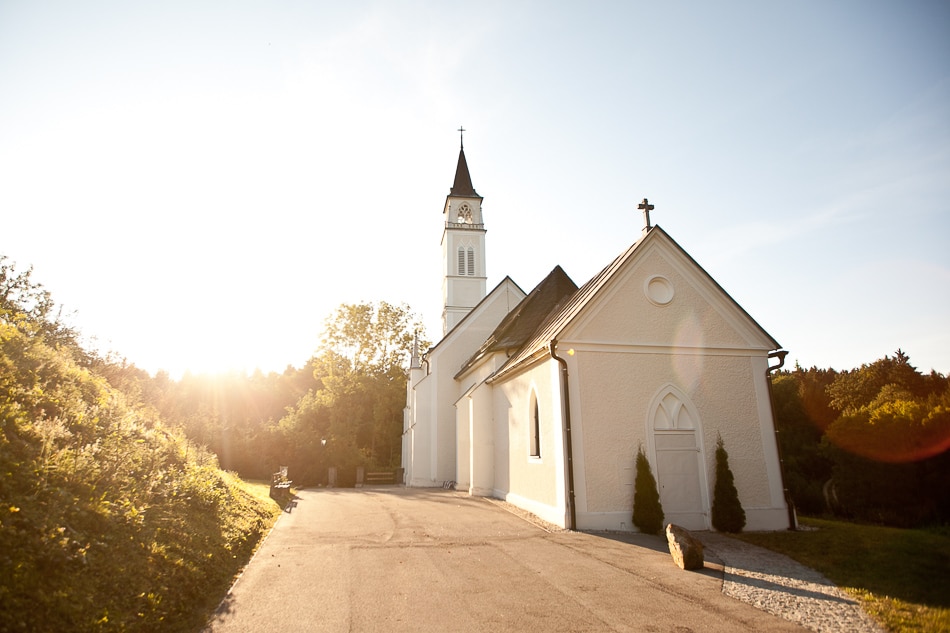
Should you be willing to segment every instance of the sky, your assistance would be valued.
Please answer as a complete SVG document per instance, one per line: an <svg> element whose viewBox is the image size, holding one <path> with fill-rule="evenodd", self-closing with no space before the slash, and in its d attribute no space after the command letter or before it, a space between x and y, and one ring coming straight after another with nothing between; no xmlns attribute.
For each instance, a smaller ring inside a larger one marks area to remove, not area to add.
<svg viewBox="0 0 950 633"><path fill-rule="evenodd" d="M646 196L655 207L652 216L802 367L851 369L902 349L920 370L950 373L950 3L942 1L662 2L213 2L113 2L0 0L0 253L34 274L91 344L153 372L281 371L302 365L319 349L324 323L341 304L374 300L407 305L425 322L429 340L441 338L441 211L457 165L460 125L474 187L483 198L489 290L508 275L527 292L558 264L580 286L638 238L644 221L637 205Z"/></svg>

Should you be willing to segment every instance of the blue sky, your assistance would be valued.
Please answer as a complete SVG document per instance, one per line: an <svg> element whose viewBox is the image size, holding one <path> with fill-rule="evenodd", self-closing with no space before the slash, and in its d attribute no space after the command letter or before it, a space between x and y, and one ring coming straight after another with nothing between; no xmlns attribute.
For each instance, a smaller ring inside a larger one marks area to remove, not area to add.
<svg viewBox="0 0 950 633"><path fill-rule="evenodd" d="M424 318L431 339L440 334L441 209L453 177L461 124L473 183L484 199L490 288L508 274L527 291L558 264L580 285L639 237L642 219L636 204L646 196L657 206L652 216L802 365L848 369L903 349L920 369L950 373L950 6L945 2L658 2L578 3L506 2L219 2L7 2L0 3L0 250L51 290L85 335L150 371L281 370L302 364L318 347L323 322L341 302L386 300L406 303Z"/></svg>

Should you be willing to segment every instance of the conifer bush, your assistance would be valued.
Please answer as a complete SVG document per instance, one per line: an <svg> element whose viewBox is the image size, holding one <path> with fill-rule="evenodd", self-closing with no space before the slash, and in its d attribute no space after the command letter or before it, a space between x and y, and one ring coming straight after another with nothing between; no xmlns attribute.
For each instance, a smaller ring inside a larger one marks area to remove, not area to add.
<svg viewBox="0 0 950 633"><path fill-rule="evenodd" d="M641 532L651 534L661 534L663 527L663 520L664 516L659 496L656 482L649 463L644 453L641 444L638 448L636 463L636 473L633 514L632 519L633 523Z"/></svg>
<svg viewBox="0 0 950 633"><path fill-rule="evenodd" d="M718 435L716 453L716 473L712 509L712 524L715 530L722 532L735 533L741 532L745 525L746 519L745 513L740 503L734 481L734 477L728 463L728 456L722 437Z"/></svg>

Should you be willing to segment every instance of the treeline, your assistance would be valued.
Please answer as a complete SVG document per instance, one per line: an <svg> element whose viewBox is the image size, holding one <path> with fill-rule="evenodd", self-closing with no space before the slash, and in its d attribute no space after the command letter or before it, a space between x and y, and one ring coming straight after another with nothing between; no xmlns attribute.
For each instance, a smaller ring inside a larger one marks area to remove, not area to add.
<svg viewBox="0 0 950 633"><path fill-rule="evenodd" d="M950 523L950 379L934 371L926 375L917 370L900 349L895 354L848 371L799 367L778 373L773 380L773 392L786 485L799 513L831 515L901 527L912 527Z"/></svg>
<svg viewBox="0 0 950 633"><path fill-rule="evenodd" d="M416 334L423 326L407 307L381 303L343 304L326 320L320 350L301 368L288 367L283 373L199 375L186 374L177 382L161 371L155 377L127 363L110 363L101 369L111 382L134 394L154 409L166 424L181 430L190 440L213 451L222 467L251 479L267 479L282 466L288 466L288 477L299 485L326 485L330 466L336 468L338 486L353 486L358 468L392 470L400 467L402 427L406 393L405 367Z"/></svg>
<svg viewBox="0 0 950 633"><path fill-rule="evenodd" d="M142 388L155 386L149 381L121 380L129 371L83 348L75 331L63 322L47 291L31 280L31 271L18 272L9 261L0 256L0 631L193 631L201 626L280 509L250 494L232 476L218 468L215 455L163 420Z"/></svg>

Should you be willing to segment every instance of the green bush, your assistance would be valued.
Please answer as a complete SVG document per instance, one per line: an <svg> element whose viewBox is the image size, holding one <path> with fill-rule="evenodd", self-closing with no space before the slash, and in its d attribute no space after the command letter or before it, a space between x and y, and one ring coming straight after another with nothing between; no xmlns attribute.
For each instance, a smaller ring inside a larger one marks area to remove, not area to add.
<svg viewBox="0 0 950 633"><path fill-rule="evenodd" d="M659 496L656 482L649 463L644 453L641 445L638 449L636 461L636 473L634 499L634 506L632 519L633 523L641 532L651 534L660 534L663 529L663 522L664 516Z"/></svg>
<svg viewBox="0 0 950 633"><path fill-rule="evenodd" d="M746 517L738 497L738 492L735 486L733 474L728 463L728 456L721 435L717 438L716 457L716 479L714 487L712 510L712 525L719 532L739 533L745 527Z"/></svg>

